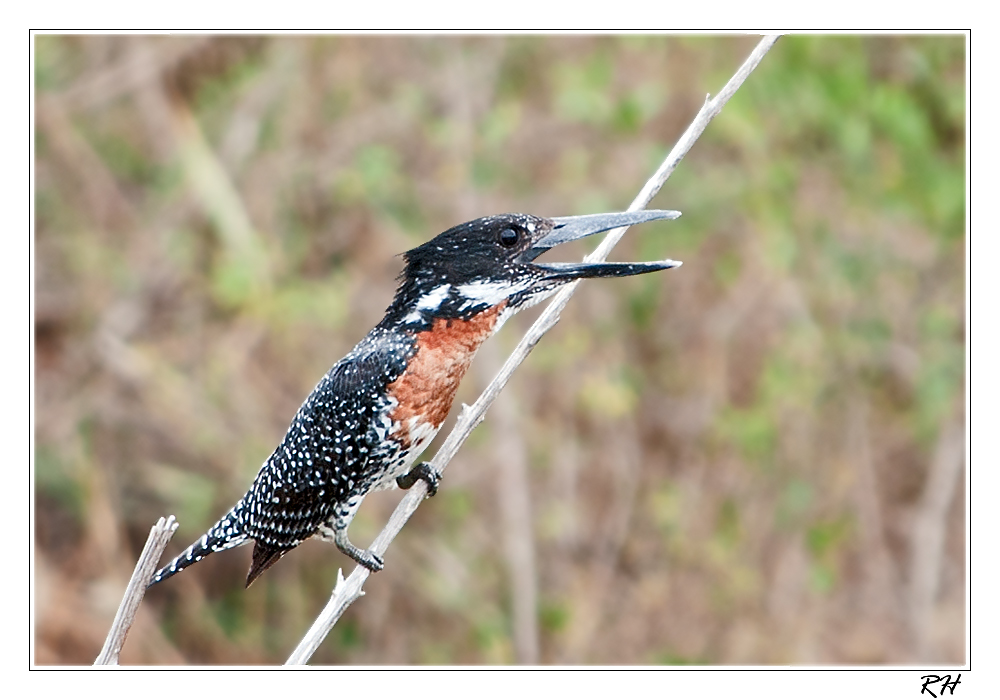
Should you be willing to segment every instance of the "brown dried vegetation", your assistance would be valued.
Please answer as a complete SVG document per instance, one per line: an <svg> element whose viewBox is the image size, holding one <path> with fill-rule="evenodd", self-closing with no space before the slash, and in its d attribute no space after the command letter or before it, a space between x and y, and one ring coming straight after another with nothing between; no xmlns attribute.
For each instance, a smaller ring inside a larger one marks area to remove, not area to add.
<svg viewBox="0 0 1000 700"><path fill-rule="evenodd" d="M449 469L439 494L420 509L313 661L334 664L594 663L599 664L952 664L965 657L965 45L962 36L785 37L775 47L681 165L652 206L683 210L683 218L630 231L615 259L683 259L681 269L635 279L586 282ZM390 301L402 252L460 221L509 210L554 216L623 209L710 92L718 90L755 44L755 37L218 37L38 36L36 40L35 420L33 596L36 664L92 663L152 522L174 512L181 524L167 554L183 548L242 494L314 384L377 321ZM283 662L326 600L338 569L351 563L327 543L307 542L244 591L249 547L215 555L149 593L121 657L124 664ZM484 345L456 397L471 403L532 317L529 310ZM367 545L399 497L373 493L352 526L352 540Z"/></svg>

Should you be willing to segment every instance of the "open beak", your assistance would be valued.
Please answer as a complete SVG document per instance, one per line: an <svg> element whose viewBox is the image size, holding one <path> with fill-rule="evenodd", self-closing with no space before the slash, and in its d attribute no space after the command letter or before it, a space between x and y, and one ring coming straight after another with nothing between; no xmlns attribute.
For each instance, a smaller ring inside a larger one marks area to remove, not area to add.
<svg viewBox="0 0 1000 700"><path fill-rule="evenodd" d="M555 226L522 255L526 261L532 261L546 251L557 245L613 229L660 219L675 219L680 216L680 212L667 210L640 210L640 211L551 218ZM534 263L535 266L549 273L549 277L566 279L604 277L623 277L681 266L681 261L664 260L655 262L635 263Z"/></svg>

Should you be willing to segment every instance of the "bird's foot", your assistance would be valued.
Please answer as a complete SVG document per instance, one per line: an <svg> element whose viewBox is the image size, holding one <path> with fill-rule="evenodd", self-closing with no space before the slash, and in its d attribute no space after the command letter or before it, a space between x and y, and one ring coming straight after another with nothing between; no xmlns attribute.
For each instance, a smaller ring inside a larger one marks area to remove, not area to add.
<svg viewBox="0 0 1000 700"><path fill-rule="evenodd" d="M373 573L381 571L384 567L384 561L382 557L376 554L369 549L362 549L352 544L348 538L345 529L335 531L335 543L339 550Z"/></svg>
<svg viewBox="0 0 1000 700"><path fill-rule="evenodd" d="M410 470L407 474L402 475L396 478L397 485L402 489L409 489L419 480L423 480L427 485L427 498L432 497L436 495L441 478L441 474L435 470L428 462L421 462Z"/></svg>
<svg viewBox="0 0 1000 700"><path fill-rule="evenodd" d="M358 551L356 555L352 555L356 562L368 569L373 573L381 571L384 567L384 559L367 549Z"/></svg>

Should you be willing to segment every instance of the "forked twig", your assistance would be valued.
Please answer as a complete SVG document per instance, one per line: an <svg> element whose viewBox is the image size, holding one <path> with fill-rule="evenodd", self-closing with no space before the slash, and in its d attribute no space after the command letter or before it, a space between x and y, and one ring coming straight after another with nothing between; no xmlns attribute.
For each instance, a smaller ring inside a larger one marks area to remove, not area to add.
<svg viewBox="0 0 1000 700"><path fill-rule="evenodd" d="M102 650L93 665L117 665L120 652L146 590L147 586L156 570L157 564L178 525L173 515L166 518L161 518L151 529L149 536L135 568Z"/></svg>
<svg viewBox="0 0 1000 700"><path fill-rule="evenodd" d="M473 430L484 420L485 413L518 367L545 333L558 322L560 314L574 292L578 282L572 282L558 292L506 361L496 377L472 406L464 406L455 426L430 464L441 473ZM708 99L693 121L658 169L642 189L628 209L633 211L645 208L712 120L755 68L779 37L772 35L763 38L745 62L715 98ZM364 594L362 587L371 571L359 564L345 581L339 570L337 583L328 603L286 663L290 665L306 663L349 605ZM426 495L427 489L424 481L418 481L402 499L385 527L372 544L370 550L381 557ZM604 261L625 232L624 227L610 231L596 250L585 258L586 263Z"/></svg>

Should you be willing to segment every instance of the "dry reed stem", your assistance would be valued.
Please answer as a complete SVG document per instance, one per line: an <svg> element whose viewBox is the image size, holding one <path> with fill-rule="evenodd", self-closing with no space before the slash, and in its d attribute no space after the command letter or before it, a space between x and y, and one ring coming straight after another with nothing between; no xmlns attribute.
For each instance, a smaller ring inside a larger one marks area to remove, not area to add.
<svg viewBox="0 0 1000 700"><path fill-rule="evenodd" d="M486 413L516 369L524 360L544 334L553 327L580 282L572 282L558 293L531 327L504 364L497 376L472 406L464 406L455 426L430 464L441 474L465 440L484 419ZM779 37L770 34L762 39L748 58L715 98L708 98L696 117L655 173L647 182L628 209L633 212L645 208L712 120L755 68ZM364 593L362 587L371 572L359 564L346 580L338 570L338 580L329 601L287 661L286 665L306 664L346 609ZM372 544L370 550L381 557L426 496L426 484L420 480L402 499L385 527ZM597 249L584 259L588 262L604 261L628 227L622 227L609 232Z"/></svg>
<svg viewBox="0 0 1000 700"><path fill-rule="evenodd" d="M118 665L119 655L145 593L147 586L156 570L157 565L168 543L178 526L173 515L161 519L151 528L148 539L138 560L102 650L93 665Z"/></svg>

